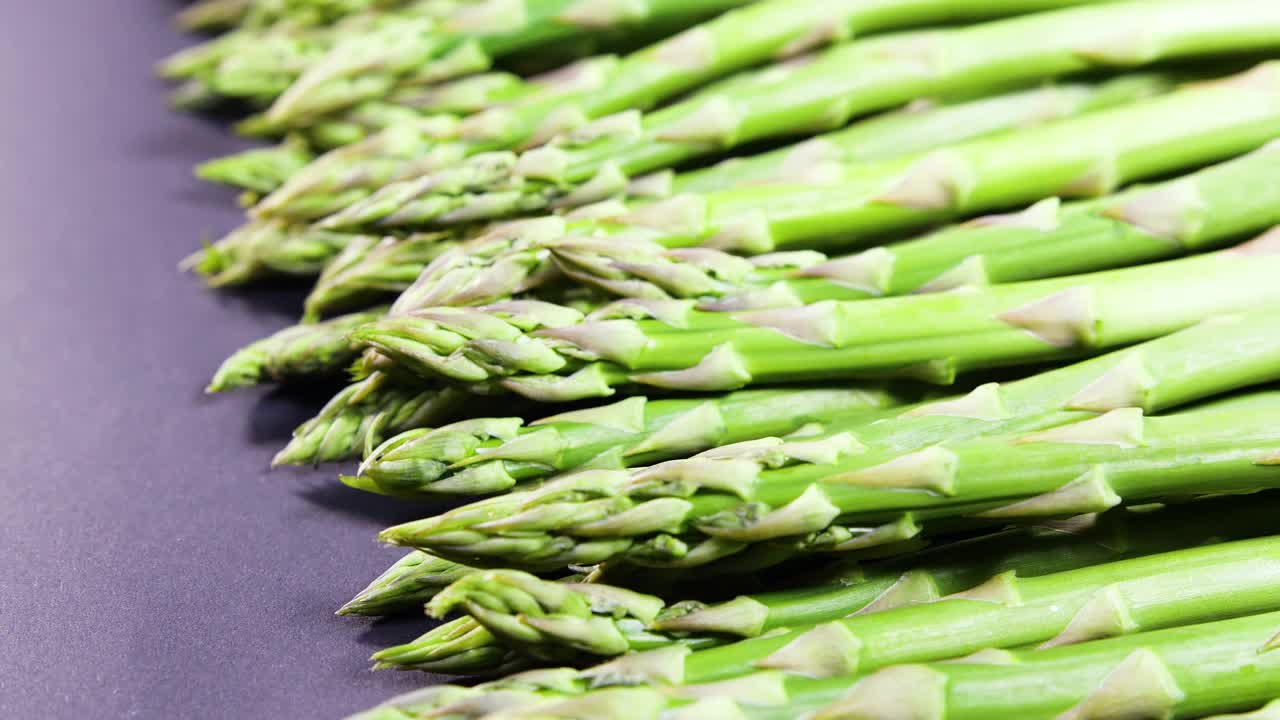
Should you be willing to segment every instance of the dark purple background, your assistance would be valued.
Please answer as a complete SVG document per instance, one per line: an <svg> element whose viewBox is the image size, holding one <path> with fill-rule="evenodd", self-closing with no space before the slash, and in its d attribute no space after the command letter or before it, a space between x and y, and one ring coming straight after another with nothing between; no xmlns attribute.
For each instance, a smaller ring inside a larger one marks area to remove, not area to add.
<svg viewBox="0 0 1280 720"><path fill-rule="evenodd" d="M215 123L166 111L163 84L151 76L151 63L188 41L168 25L177 0L0 0L0 437L0 718L337 718L424 682L415 674L368 672L367 655L375 648L415 636L423 620L376 623L334 617L333 609L399 554L375 545L376 529L412 516L415 511L341 488L330 470L268 472L269 458L313 407L297 397L259 391L206 399L200 389L221 358L240 345L287 324L296 310L298 290L216 295L174 268L204 235L229 230L237 221L231 194L193 180L192 163L240 148L240 143Z"/></svg>

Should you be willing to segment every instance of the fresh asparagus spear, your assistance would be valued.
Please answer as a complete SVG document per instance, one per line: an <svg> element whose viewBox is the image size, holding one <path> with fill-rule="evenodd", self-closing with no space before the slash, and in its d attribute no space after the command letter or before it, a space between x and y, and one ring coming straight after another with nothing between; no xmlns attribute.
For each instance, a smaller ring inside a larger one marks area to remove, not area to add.
<svg viewBox="0 0 1280 720"><path fill-rule="evenodd" d="M343 154L343 161L330 161L303 172L256 208L258 213L309 219L339 210L385 182L414 177L430 170L454 166L463 158L479 153L540 145L565 132L594 133L629 124L627 111L650 107L715 79L778 57L786 57L853 35L947 21L996 17L1081 4L1097 0L1016 0L996 3L989 0L890 0L869 4L861 0L768 0L736 10L614 62L607 58L591 59L551 84L569 88L568 92L538 93L507 107L495 108L469 118L457 129L458 142L436 145L437 138L414 136L416 143L394 170L388 170L383 144L409 145L403 138L394 143L374 142L372 148L354 148ZM788 73L771 72L752 76L763 81L733 82L715 88L716 92L756 93L783 83ZM465 173L501 176L510 163L504 155L495 166L485 156L463 166ZM377 159L369 172L355 170L351 161L370 155ZM600 119L594 130L582 126ZM715 97L701 92L692 99Z"/></svg>
<svg viewBox="0 0 1280 720"><path fill-rule="evenodd" d="M1078 85L1047 88L935 110L919 111L870 123L866 129L857 126L861 156L896 154L1026 124L1059 115L1082 112L1158 92L1168 84L1161 76L1147 76L1093 86ZM350 307L379 294L400 291L409 286L429 262L453 245L436 241L440 234L420 234L398 241L365 236L351 240L338 258L327 265L306 303L308 319ZM692 173L690 180L700 187L750 182L751 176L718 168L709 175L704 171ZM433 294L439 300L440 290L450 284L431 280L438 287ZM757 167L753 163L739 164L742 171Z"/></svg>
<svg viewBox="0 0 1280 720"><path fill-rule="evenodd" d="M962 286L1014 282L1136 264L1209 249L1280 223L1280 144L1272 143L1246 156L1174 179L1078 205L1061 206L1057 197L1042 201L1017 214L988 216L914 240L832 259L815 252L768 254L746 259L708 248L670 250L644 242L618 242L590 239L549 246L558 265L572 278L624 296L655 298L696 298L702 308L722 311L796 306L828 300L842 300L952 289ZM1242 196L1241 187L1256 188Z"/></svg>
<svg viewBox="0 0 1280 720"><path fill-rule="evenodd" d="M1160 93L1170 86L1167 78L1158 74L1124 78L1094 86L1080 85L1052 87L951 106L889 116L861 124L829 138L849 153L849 159L893 156L1063 116L1109 107ZM771 153L748 161L735 161L731 167L720 167L675 177L676 188L688 187L703 190L749 184L768 172L794 165L790 154ZM382 280L389 274L401 279L417 274L423 267L418 261L401 266L391 262L380 252L359 270L353 268L341 276L352 281L348 287L359 295L366 295L364 275L370 273L379 287L387 287ZM433 300L447 302L456 299L446 291L458 282L456 263L469 264L476 253L450 253L451 262L442 262L432 270ZM335 291L322 277L326 289L313 293L311 315L332 311L336 307L322 296ZM419 256L418 246L430 257L438 251L420 239L413 247L387 251L395 256ZM527 240L519 232L520 224L510 225L488 234L487 243L505 233ZM234 164L229 172L245 172L259 178L259 165L236 170ZM513 272L511 277L526 278L528 273ZM487 274L478 281L483 287L492 274ZM347 288L336 290L345 301ZM370 240L353 246L365 248Z"/></svg>
<svg viewBox="0 0 1280 720"><path fill-rule="evenodd" d="M805 717L815 720L876 720L899 718L966 720L1030 719L1099 720L1106 718L1192 718L1256 705L1272 697L1280 677L1280 658L1275 651L1280 612L1267 612L1189 625L1169 624L1170 618L1151 618L1157 630L1095 640L1046 649L983 652L960 660L891 666L866 675L806 678L767 669L729 683L692 686L671 690L650 687L610 688L571 698L540 702L536 693L514 691L496 699L487 719L590 717L598 720L621 719L732 717L765 720ZM1101 623L1144 625L1143 621L1111 615L1119 607L1097 607ZM966 605L1002 608L1018 601L1002 598L995 600L956 600ZM361 717L420 717L412 705L398 708L400 715L374 714ZM466 700L445 706L468 717ZM1204 569L1197 581L1202 582L1213 571Z"/></svg>
<svg viewBox="0 0 1280 720"><path fill-rule="evenodd" d="M325 266L304 303L304 320L313 321L326 314L368 304L385 296L398 294L410 288L426 266L446 251L457 246L456 233L419 233L404 237L385 237L359 236L352 238L337 256Z"/></svg>
<svg viewBox="0 0 1280 720"><path fill-rule="evenodd" d="M305 141L298 137L294 137L281 144L265 148L257 148L203 163L196 168L196 175L202 179L241 188L252 192L266 194L277 188L282 178L287 178L315 159Z"/></svg>
<svg viewBox="0 0 1280 720"><path fill-rule="evenodd" d="M597 37L609 33L624 35L646 25L679 29L752 0L649 0L639 3L621 3L610 0L490 0L461 6L455 14L436 22L396 25L337 44L325 59L307 71L273 104L266 116L275 123L290 125L366 100L384 96L399 86L428 84L489 69L495 58L538 47L553 46L575 38Z"/></svg>
<svg viewBox="0 0 1280 720"><path fill-rule="evenodd" d="M318 25L334 22L352 14L381 9L388 9L405 4L406 0L197 0L178 14L178 26L187 31L205 31L225 29L233 27L266 27L284 22L307 25ZM447 5L440 0L428 0L424 5Z"/></svg>
<svg viewBox="0 0 1280 720"><path fill-rule="evenodd" d="M1129 181L1186 170L1254 150L1280 134L1280 65L1264 64L1249 72L1222 81L993 138L979 138L931 152L863 164L839 165L849 178L835 182L748 186L701 194L683 194L609 218L578 220L545 219L537 234L489 237L483 240L492 264L503 266L484 275L499 297L507 286L528 286L527 276L550 276L551 248L562 244L572 254L613 247L618 254L652 255L659 247L680 248L696 245L751 254L826 246L849 246L956 218L1030 203L1052 195L1091 196L1104 194ZM800 159L791 164L827 174L802 146L795 151ZM400 206L396 216L409 217L415 212L413 203ZM484 265L478 259L469 263L467 273L477 275ZM443 278L450 269L443 259L433 272ZM776 167L776 159L768 158L763 167ZM484 302L471 294L468 304Z"/></svg>
<svg viewBox="0 0 1280 720"><path fill-rule="evenodd" d="M314 276L320 273L358 235L331 231L305 226L291 226L272 221L247 224L183 260L179 268L200 273L211 287L226 287L246 284L267 277L282 275Z"/></svg>
<svg viewBox="0 0 1280 720"><path fill-rule="evenodd" d="M1155 5L1143 1L1074 8L955 29L876 38L836 48L770 88L728 89L712 97L678 103L643 117L637 113L608 118L560 143L515 156L492 153L439 175L381 191L394 195L404 207L391 217L420 224L441 224L536 211L555 206L575 206L607 198L622 191L631 179L754 141L797 135L844 125L849 119L942 92L988 92L1018 81L1027 82L1114 64L1136 65L1233 51L1252 52L1280 45L1280 10L1248 0L1227 0L1228 6L1206 0L1172 0ZM966 195L974 168L936 160L925 166L934 180L932 192L899 196L902 205L927 207L949 206L955 195ZM1110 178L1093 175L1107 159L1079 158L1072 172L1056 185L1098 186ZM1142 29L1117 42L1114 32L1116 26ZM375 220L356 213L333 220L344 223Z"/></svg>
<svg viewBox="0 0 1280 720"><path fill-rule="evenodd" d="M635 603L608 603L612 591L587 585L550 583L513 571L473 571L459 575L446 591L433 570L406 569L405 574L422 577L411 586L422 591L405 593L395 587L377 588L377 581L352 602L367 598L380 613L408 611L435 597L434 612L479 607L475 615L498 641L535 657L556 658L603 649L622 640L631 652L680 645L696 651L685 659L682 681L695 683L731 677L743 664L719 668L716 654L704 651L740 638L765 636L783 628L799 628L925 602L975 587L991 576L1012 574L1025 579L1216 542L1265 535L1273 525L1275 493L1239 500L1226 498L1139 512L1122 508L1056 525L1022 527L945 545L904 558L862 565L839 562L809 585L739 597L714 606L691 601L671 604L644 595ZM440 644L436 629L413 641L377 654L377 661L394 666L398 657L414 657ZM595 684L585 675L568 688L584 690ZM643 617L628 613L631 606L641 611Z"/></svg>
<svg viewBox="0 0 1280 720"><path fill-rule="evenodd" d="M637 396L611 405L549 416L526 425L518 417L473 419L438 428L413 430L388 440L367 456L359 472L371 484L398 494L482 494L504 491L520 483L581 467L629 467L682 456L724 444L799 431L816 434L824 424L866 421L894 414L888 409L899 402L893 394L875 387L857 386L837 389L754 390L701 399L650 400Z"/></svg>
<svg viewBox="0 0 1280 720"><path fill-rule="evenodd" d="M378 373L345 388L329 401L319 413L296 429L290 442L273 458L273 465L303 465L350 460L376 446L388 437L415 428L438 424L452 419L461 408L474 401L465 393L452 389L401 383L385 373Z"/></svg>
<svg viewBox="0 0 1280 720"><path fill-rule="evenodd" d="M896 419L828 433L824 441L801 443L801 452L776 451L783 441L758 441L636 471L593 471L569 475L534 490L486 499L431 518L391 528L382 535L390 542L440 550L465 562L502 557L518 565L592 563L620 555L636 563L694 566L729 556L768 538L765 529L753 536L751 527L786 529L773 536L804 550L854 551L910 538L920 533L919 521L955 510L971 515L991 507L961 507L955 494L889 489L898 467L903 478L934 474L946 482L952 471L975 472L983 460L963 468L945 443L968 447L975 453L995 447L999 466L990 477L998 485L1018 460L1043 453L1072 453L1069 460L1022 479L1014 486L1034 496L1033 486L1091 458L1104 464L1094 453L1134 454L1132 469L1144 465L1138 458L1160 453L1157 443L1133 449L1116 445L1078 446L1072 443L1027 443L1013 446L974 439L1002 435L1005 443L1031 432L1058 427L1144 429L1147 423L1180 425L1183 421L1141 415L1272 379L1280 365L1280 336L1273 306L1242 315L1218 319L1148 343L1012 383L985 385L964 397L933 402L906 410ZM797 529L800 520L816 525L829 511L814 508L849 499L860 509L861 524L843 522L854 516L842 510L810 530ZM886 510L873 518L867 512L875 502L920 502L912 516ZM1245 465L1231 468L1259 481L1266 479L1266 467ZM880 490L852 483L879 476L887 483ZM791 454L832 462L793 463ZM1220 466L1207 462L1201 469L1210 473ZM787 510L769 519L773 507Z"/></svg>
<svg viewBox="0 0 1280 720"><path fill-rule="evenodd" d="M210 393L222 392L266 382L288 382L295 379L321 376L331 369L348 366L360 355L360 349L352 344L349 337L351 330L384 316L386 307L337 317L322 323L294 326L251 344L235 353L220 366L206 391Z"/></svg>
<svg viewBox="0 0 1280 720"><path fill-rule="evenodd" d="M467 566L434 557L420 551L412 551L395 563L337 611L338 615L375 616L393 614L419 608L437 592L476 570Z"/></svg>
<svg viewBox="0 0 1280 720"><path fill-rule="evenodd" d="M897 375L943 384L972 369L1067 358L1167 334L1209 318L1280 300L1280 291L1270 279L1280 267L1280 232L1271 232L1251 242L1215 253L1120 270L995 286L972 291L854 301L828 301L798 308L728 313L694 311L691 301L621 301L594 312L586 323L563 307L540 303L500 304L476 308L436 308L383 319L356 330L352 335L412 372L484 387L500 387L543 402L613 395L617 386L640 384L684 390L723 391L760 383Z"/></svg>
<svg viewBox="0 0 1280 720"><path fill-rule="evenodd" d="M1216 715L1205 720L1275 720L1280 719L1280 700L1275 700L1253 712L1235 713L1223 715Z"/></svg>
<svg viewBox="0 0 1280 720"><path fill-rule="evenodd" d="M374 669L397 668L456 674L496 674L528 667L527 661L495 640L488 630L468 618L460 618L435 628L435 644L429 647L424 645L417 648L414 655L404 654L397 657L397 663L393 665L379 662Z"/></svg>
<svg viewBox="0 0 1280 720"><path fill-rule="evenodd" d="M191 32L208 32L228 29L237 25L246 19L253 4L252 0L198 0L178 13L176 21L179 28Z"/></svg>
<svg viewBox="0 0 1280 720"><path fill-rule="evenodd" d="M988 582L945 596L819 624L778 631L762 637L704 650L676 646L630 655L578 673L568 669L514 677L465 691L442 691L419 700L419 711L437 716L478 717L486 711L508 712L515 716L559 717L536 714L569 695L588 701L610 685L667 685L661 692L670 697L696 697L711 693L731 695L767 678L773 682L840 681L902 663L932 662L980 653L962 662L982 663L1010 657L1004 648L1040 646L1028 660L1050 657L1064 649L1109 638L1140 640L1159 630L1273 611L1277 604L1275 557L1263 558L1278 540L1272 537L1169 552L1025 578L1013 570L993 576ZM586 647L594 633L588 632L577 644ZM607 593L592 598L607 603Z"/></svg>

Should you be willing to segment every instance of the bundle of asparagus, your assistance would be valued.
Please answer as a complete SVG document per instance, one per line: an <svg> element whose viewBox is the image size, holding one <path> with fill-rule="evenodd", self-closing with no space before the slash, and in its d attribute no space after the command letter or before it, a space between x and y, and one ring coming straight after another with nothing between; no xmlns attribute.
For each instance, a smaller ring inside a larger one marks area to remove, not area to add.
<svg viewBox="0 0 1280 720"><path fill-rule="evenodd" d="M202 0L180 15L183 28L220 33L162 63L184 105L248 100L238 131L284 142L205 163L199 175L246 190L248 222L184 261L214 287L312 277L300 323L233 353L216 372L208 390L351 379L276 455L277 464L361 461L341 482L397 500L467 496L464 505L384 530L381 540L410 550L337 612L358 617L422 611L447 622L373 656L376 667L488 676L487 683L427 687L357 715L364 720L562 718L871 720L1225 718L1268 720L1280 715L1280 541L1274 527L1280 473L1280 64L1280 4L1230 0Z"/></svg>

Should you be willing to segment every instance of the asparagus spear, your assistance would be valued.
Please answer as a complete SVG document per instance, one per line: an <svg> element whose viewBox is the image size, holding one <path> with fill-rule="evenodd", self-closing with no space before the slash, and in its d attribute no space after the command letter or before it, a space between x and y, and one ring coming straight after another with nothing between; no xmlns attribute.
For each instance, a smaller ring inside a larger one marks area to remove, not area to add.
<svg viewBox="0 0 1280 720"><path fill-rule="evenodd" d="M1206 720L1275 720L1280 717L1280 700L1275 700L1253 712L1237 713L1222 715L1216 715Z"/></svg>
<svg viewBox="0 0 1280 720"><path fill-rule="evenodd" d="M374 669L383 669L391 667L455 674L497 674L514 669L523 669L529 665L515 653L496 641L487 630L468 618L460 618L435 628L435 644L429 647L424 645L416 649L416 654L398 656L396 666L379 662Z"/></svg>
<svg viewBox="0 0 1280 720"><path fill-rule="evenodd" d="M305 226L290 226L274 221L249 223L183 260L179 268L194 271L204 276L211 287L225 287L245 284L267 277L278 275L315 276L358 235L331 231Z"/></svg>
<svg viewBox="0 0 1280 720"><path fill-rule="evenodd" d="M802 717L818 720L878 720L892 718L967 720L1025 719L1098 720L1105 718L1189 718L1256 705L1272 697L1280 677L1280 659L1274 651L1280 612L1268 612L1197 624L1166 626L1170 618L1152 618L1161 629L1040 650L991 651L958 660L893 666L868 674L809 679L766 669L730 683L689 686L672 692L653 687L611 688L572 698L539 702L536 694L513 692L495 700L496 711L483 716L492 720L577 717L645 719L663 717L729 717L767 720ZM965 604L1001 608L1016 600L961 601ZM398 709L401 715L374 714L363 717L419 717L413 706ZM1125 625L1133 618L1105 615L1100 621ZM466 700L445 707L459 707L466 718ZM1117 612L1117 607L1098 607L1097 613ZM1205 568L1196 580L1201 582L1213 572Z"/></svg>
<svg viewBox="0 0 1280 720"><path fill-rule="evenodd" d="M386 9L405 4L405 0L197 0L178 14L178 26L187 31L207 31L237 27L264 27L283 22L303 24L321 24L330 23L352 14L378 9ZM438 0L428 0L425 5L446 5Z"/></svg>
<svg viewBox="0 0 1280 720"><path fill-rule="evenodd" d="M643 565L693 566L747 550L753 543L788 540L803 548L859 550L905 539L920 532L920 523L949 518L1016 519L1066 515L1173 496L1254 491L1280 486L1280 477L1269 461L1277 442L1274 432L1255 427L1280 417L1280 397L1250 397L1247 408L1233 406L1144 419L1138 409L1128 409L1038 432L1023 432L933 446L910 453L857 452L852 434L774 447L727 448L645 472L598 473L548 485L528 496L504 498L508 513L479 522L462 519L493 507L472 505L437 518L391 528L382 537L472 564L508 563L537 570L617 558ZM707 491L707 484L735 483L731 491ZM1094 442L1117 444L1081 448Z"/></svg>
<svg viewBox="0 0 1280 720"><path fill-rule="evenodd" d="M839 182L740 187L702 194L682 194L607 220L547 221L540 235L487 238L488 252L502 268L486 273L487 283L501 291L510 285L527 285L527 276L548 276L552 247L561 246L585 262L590 251L613 247L616 254L639 254L638 266L661 247L679 248L697 245L752 254L828 245L849 245L955 218L1032 202L1054 195L1100 195L1132 180L1180 171L1256 149L1280 134L1280 65L1263 64L1253 71L1216 83L1003 136L976 139L936 151L864 164L838 165L850 177ZM801 145L794 165L826 173ZM415 212L411 203L396 213L407 218ZM442 261L436 274L444 275L448 268Z"/></svg>
<svg viewBox="0 0 1280 720"><path fill-rule="evenodd" d="M799 444L801 452L776 451L782 441L758 441L707 453L690 461L673 461L638 471L593 471L566 476L532 491L495 497L383 532L384 540L419 547L437 547L465 562L502 557L518 565L594 562L621 555L641 564L698 565L731 555L769 537L751 536L754 520L770 517L771 508L788 508L760 527L783 528L786 516L822 526L800 531L794 524L776 536L803 549L853 551L913 537L921 531L917 520L953 510L975 512L990 508L958 506L958 495L843 485L833 479L884 476L889 484L898 466L904 478L935 468L944 480L961 465L951 462L953 450L932 445L954 442L977 453L995 446L1000 463L991 478L997 485L1018 458L1031 459L1042 452L1075 454L1068 460L1022 480L1014 486L1033 495L1032 484L1069 470L1097 453L1133 454L1134 469L1143 465L1138 458L1160 453L1158 443L1131 450L1121 446L1029 443L1011 447L972 439L985 436L1005 436L1005 442L1045 428L1109 426L1119 418L1134 429L1185 421L1135 416L1134 406L1148 413L1274 378L1280 355L1280 338L1273 306L1207 323L1136 347L1004 385L985 385L964 397L933 402L907 410L896 419L829 433L824 440ZM799 512L819 497L856 504L865 522L848 524L849 513ZM869 516L870 500L920 503L919 507ZM799 455L832 462L794 463L787 458ZM1245 465L1245 475L1266 470ZM627 534L641 524L651 529ZM1205 463L1206 473L1220 466Z"/></svg>
<svg viewBox="0 0 1280 720"><path fill-rule="evenodd" d="M434 557L420 551L412 551L395 563L337 611L339 615L373 616L393 614L420 607L437 592L465 576L475 571L467 566Z"/></svg>
<svg viewBox="0 0 1280 720"><path fill-rule="evenodd" d="M644 26L683 27L752 0L650 0L640 3L621 3L608 0L489 0L461 6L456 13L436 23L398 25L338 44L324 60L304 73L271 107L267 116L274 122L291 125L369 99L383 96L399 85L429 84L465 74L487 70L495 58L538 47L550 47L574 38L597 37L608 32L624 35Z"/></svg>
<svg viewBox="0 0 1280 720"><path fill-rule="evenodd" d="M1120 270L995 286L972 291L842 302L828 301L798 308L730 313L694 311L691 301L621 301L592 313L586 322L563 307L540 303L500 304L473 309L436 308L383 319L356 330L351 337L378 350L406 369L430 377L443 377L480 387L500 387L543 402L612 395L617 386L637 384L685 390L722 391L760 383L897 375L943 384L972 369L1065 358L1164 335L1211 317L1277 301L1280 291L1270 279L1280 267L1280 232L1271 232L1254 241L1215 253Z"/></svg>
<svg viewBox="0 0 1280 720"><path fill-rule="evenodd" d="M977 101L884 116L830 136L827 140L838 145L850 161L890 157L1061 117L1118 105L1163 92L1170 86L1167 76L1143 74L1094 85L1066 85L1019 92ZM790 152L774 152L746 161L738 160L723 166L674 177L674 188L700 192L749 184L772 173L779 173L796 164ZM290 160L274 155L284 150L251 151L264 154L261 163L246 157L243 165L234 157L202 167L203 176L230 182L269 182L274 168L286 168ZM399 278L420 272L422 266L412 262L412 268L388 265L380 256L368 270L381 276L389 272ZM499 232L490 232L487 243L507 232L524 241L530 237L518 234L519 225L507 225ZM442 263L432 270L438 276L453 269L451 264ZM317 298L315 312L329 312L329 304ZM452 286L456 277L444 282L432 281L443 289ZM452 297L437 290L435 299L449 301ZM455 253L450 258L468 258L475 253Z"/></svg>
<svg viewBox="0 0 1280 720"><path fill-rule="evenodd" d="M634 115L611 118L557 145L532 150L521 156L485 156L472 168L465 163L446 175L391 189L406 207L395 216L421 224L446 223L588 203L617 194L631 179L765 138L792 136L845 124L849 119L943 91L991 91L1009 83L1056 76L1110 64L1136 64L1225 52L1261 50L1280 42L1280 11L1246 0L1229 7L1203 0L1175 0L1155 6L1146 2L1113 3L1028 16L957 29L877 38L835 49L771 88L728 89L713 97L676 104L642 118ZM948 205L948 195L964 195L972 168L936 162L927 166L938 187L932 193L900 197L910 205ZM1108 180L1087 174L1100 160L1080 163L1058 186L1072 182L1095 186ZM1113 27L1143 28L1117 43Z"/></svg>
<svg viewBox="0 0 1280 720"><path fill-rule="evenodd" d="M504 491L520 483L581 467L629 467L682 456L724 444L799 431L815 434L824 424L866 421L892 414L887 409L898 403L894 395L872 386L834 389L755 390L702 399L651 400L638 396L611 405L549 416L525 425L519 417L472 419L439 428L412 430L386 441L367 456L359 472L370 483L398 494L480 494Z"/></svg>
<svg viewBox="0 0 1280 720"><path fill-rule="evenodd" d="M537 93L510 106L491 109L466 120L458 129L459 141L434 147L433 139L417 136L418 147L402 156L413 159L388 172L382 151L355 149L343 154L348 161L372 154L381 172L358 172L348 163L330 162L305 171L259 206L256 212L305 219L317 217L321 208L333 213L387 181L418 176L424 171L453 166L463 158L478 153L539 145L562 133L580 128L593 120L601 120L594 133L629 124L627 111L653 106L723 76L775 58L793 55L847 36L945 21L995 17L1080 4L1095 0L1023 0L995 3L988 0L889 0L872 4L859 0L769 0L735 10L616 62L599 57L556 79L552 86L569 88L567 92ZM787 73L769 72L757 77L766 82L731 82L715 88L715 92L755 93L782 83ZM464 173L495 174L490 158L481 157L463 166ZM510 164L507 158L499 158L498 174ZM701 92L692 97L710 99L713 95ZM354 174L359 183L346 181Z"/></svg>
<svg viewBox="0 0 1280 720"><path fill-rule="evenodd" d="M332 312L362 306L389 294L398 294L408 289L430 262L458 244L453 233L420 233L404 237L386 237L358 236L351 239L337 256L325 266L304 303L304 320L312 321Z"/></svg>
<svg viewBox="0 0 1280 720"><path fill-rule="evenodd" d="M297 172L314 158L305 141L298 137L294 137L281 144L266 148L257 148L203 163L196 168L196 175L201 179L233 186L257 193L268 193L278 187L281 180Z"/></svg>
<svg viewBox="0 0 1280 720"><path fill-rule="evenodd" d="M404 612L436 597L433 612L478 607L481 624L506 645L543 657L539 645L594 652L622 639L630 651L642 651L679 644L697 651L685 659L683 681L694 683L732 676L716 665L717 654L704 651L736 638L768 635L782 628L798 628L933 600L977 586L990 576L1010 573L1024 579L1215 542L1264 535L1272 525L1275 494L1266 494L1246 500L1224 499L1136 512L1121 508L1061 524L1018 528L941 546L922 553L861 566L839 561L814 583L784 590L742 596L713 606L691 601L669 604L648 596L635 603L608 603L612 590L579 585L551 583L514 571L470 571L444 589L433 572L410 569L422 591L406 594L393 587L382 591L372 585L356 599L370 598L377 612ZM399 656L412 657L439 643L435 629L411 642L378 654L379 662L394 665ZM573 687L584 690L593 684L584 676ZM641 610L643 618L627 612L632 607Z"/></svg>
<svg viewBox="0 0 1280 720"><path fill-rule="evenodd" d="M297 428L287 446L274 457L273 465L302 465L349 460L376 446L389 436L415 428L433 425L450 419L471 400L465 393L452 389L400 383L387 374L379 373L351 385L341 391L314 417Z"/></svg>
<svg viewBox="0 0 1280 720"><path fill-rule="evenodd" d="M476 717L485 710L537 712L546 702L573 695L592 699L602 686L642 684L677 686L663 689L668 697L696 696L718 685L726 695L760 681L762 669L776 681L803 682L808 679L841 679L906 662L931 662L981 652L971 663L1009 656L999 649L1038 645L1046 656L1063 647L1159 629L1272 611L1277 605L1275 557L1261 559L1278 539L1262 538L1120 560L1037 576L1021 576L1015 567L983 583L945 596L932 595L920 604L902 604L820 624L781 630L753 639L698 651L678 645L627 656L581 672L559 671L550 683L539 683L536 676L522 676L423 700L419 710L445 716ZM587 648L593 638L606 634L593 627L577 639L576 645ZM526 640L538 632L532 628L556 624L548 617L541 622L527 619ZM590 601L607 603L611 595L600 591ZM483 602L500 605L500 597L488 597ZM528 607L537 608L540 599L529 599Z"/></svg>
<svg viewBox="0 0 1280 720"><path fill-rule="evenodd" d="M294 326L251 344L238 351L221 364L206 391L210 393L222 392L266 382L285 382L301 378L309 379L325 373L331 369L348 366L360 355L360 349L352 344L349 338L350 332L361 325L379 318L385 313L385 307L337 317L322 323Z"/></svg>
<svg viewBox="0 0 1280 720"><path fill-rule="evenodd" d="M202 32L222 30L233 27L243 21L248 15L253 4L252 0L199 0L179 12L176 22L181 29L192 32Z"/></svg>
<svg viewBox="0 0 1280 720"><path fill-rule="evenodd" d="M1275 583L1280 574L1276 559L1258 560L1275 551L1280 540L1270 537L1108 561L1038 576L1023 577L1011 568L980 584L960 586L955 591L884 611L832 617L829 623L797 625L765 636L691 654L671 652L621 660L613 669L621 674L653 657L683 657L642 680L691 685L750 675L754 669L765 668L808 677L836 677L907 662L924 662L961 656L988 648L1008 648L1039 644L1052 647L1140 631L1275 610L1280 604ZM543 583L546 592L521 596L520 582L511 582L509 575L487 584L494 595L478 593L465 605L484 626L518 648L537 652L550 635L578 650L600 655L620 654L626 647L667 646L660 638L646 638L641 622L664 626L662 618L653 619L662 601L645 595L647 605L616 588ZM620 623L582 617L592 606L613 606L616 614L635 612L649 617ZM1125 627L1084 626L1113 616L1098 617L1103 610L1125 614ZM558 595L570 597L565 615L540 615L542 605L559 601ZM432 601L432 609L452 607L454 594L447 588ZM1171 592L1203 579L1208 571L1216 581L1184 594ZM525 609L518 617L503 615L505 599L521 603ZM492 580L498 571L470 575L458 583L476 585L471 578ZM759 619L738 608L738 620L745 624ZM611 684L607 676L595 684Z"/></svg>
<svg viewBox="0 0 1280 720"><path fill-rule="evenodd" d="M1061 206L1058 198L1045 199L1017 214L989 216L912 241L832 259L815 252L768 254L746 259L708 248L670 250L644 242L583 241L550 246L557 263L570 277L625 296L657 298L697 298L705 309L732 310L795 306L829 300L844 300L927 291L945 291L961 286L1014 282L1154 261L1211 248L1280 223L1280 148L1275 142L1249 155L1165 182L1078 205ZM1242 196L1241 187L1257 189Z"/></svg>

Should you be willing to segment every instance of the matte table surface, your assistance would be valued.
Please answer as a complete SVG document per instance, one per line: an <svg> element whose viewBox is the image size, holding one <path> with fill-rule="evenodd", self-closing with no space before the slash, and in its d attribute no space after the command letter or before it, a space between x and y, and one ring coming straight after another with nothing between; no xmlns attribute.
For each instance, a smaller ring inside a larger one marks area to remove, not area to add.
<svg viewBox="0 0 1280 720"><path fill-rule="evenodd" d="M167 110L164 83L152 77L151 65L190 41L171 27L178 0L0 0L0 369L0 688L0 718L339 718L427 680L416 673L370 672L367 656L376 648L410 639L427 627L422 618L383 622L334 617L333 610L400 554L375 544L375 531L423 512L341 487L333 469L268 471L270 457L323 399L276 391L204 397L201 389L221 359L239 346L290 323L299 309L301 288L217 294L174 269L179 258L238 223L233 194L193 179L193 163L246 146L217 123Z"/></svg>

